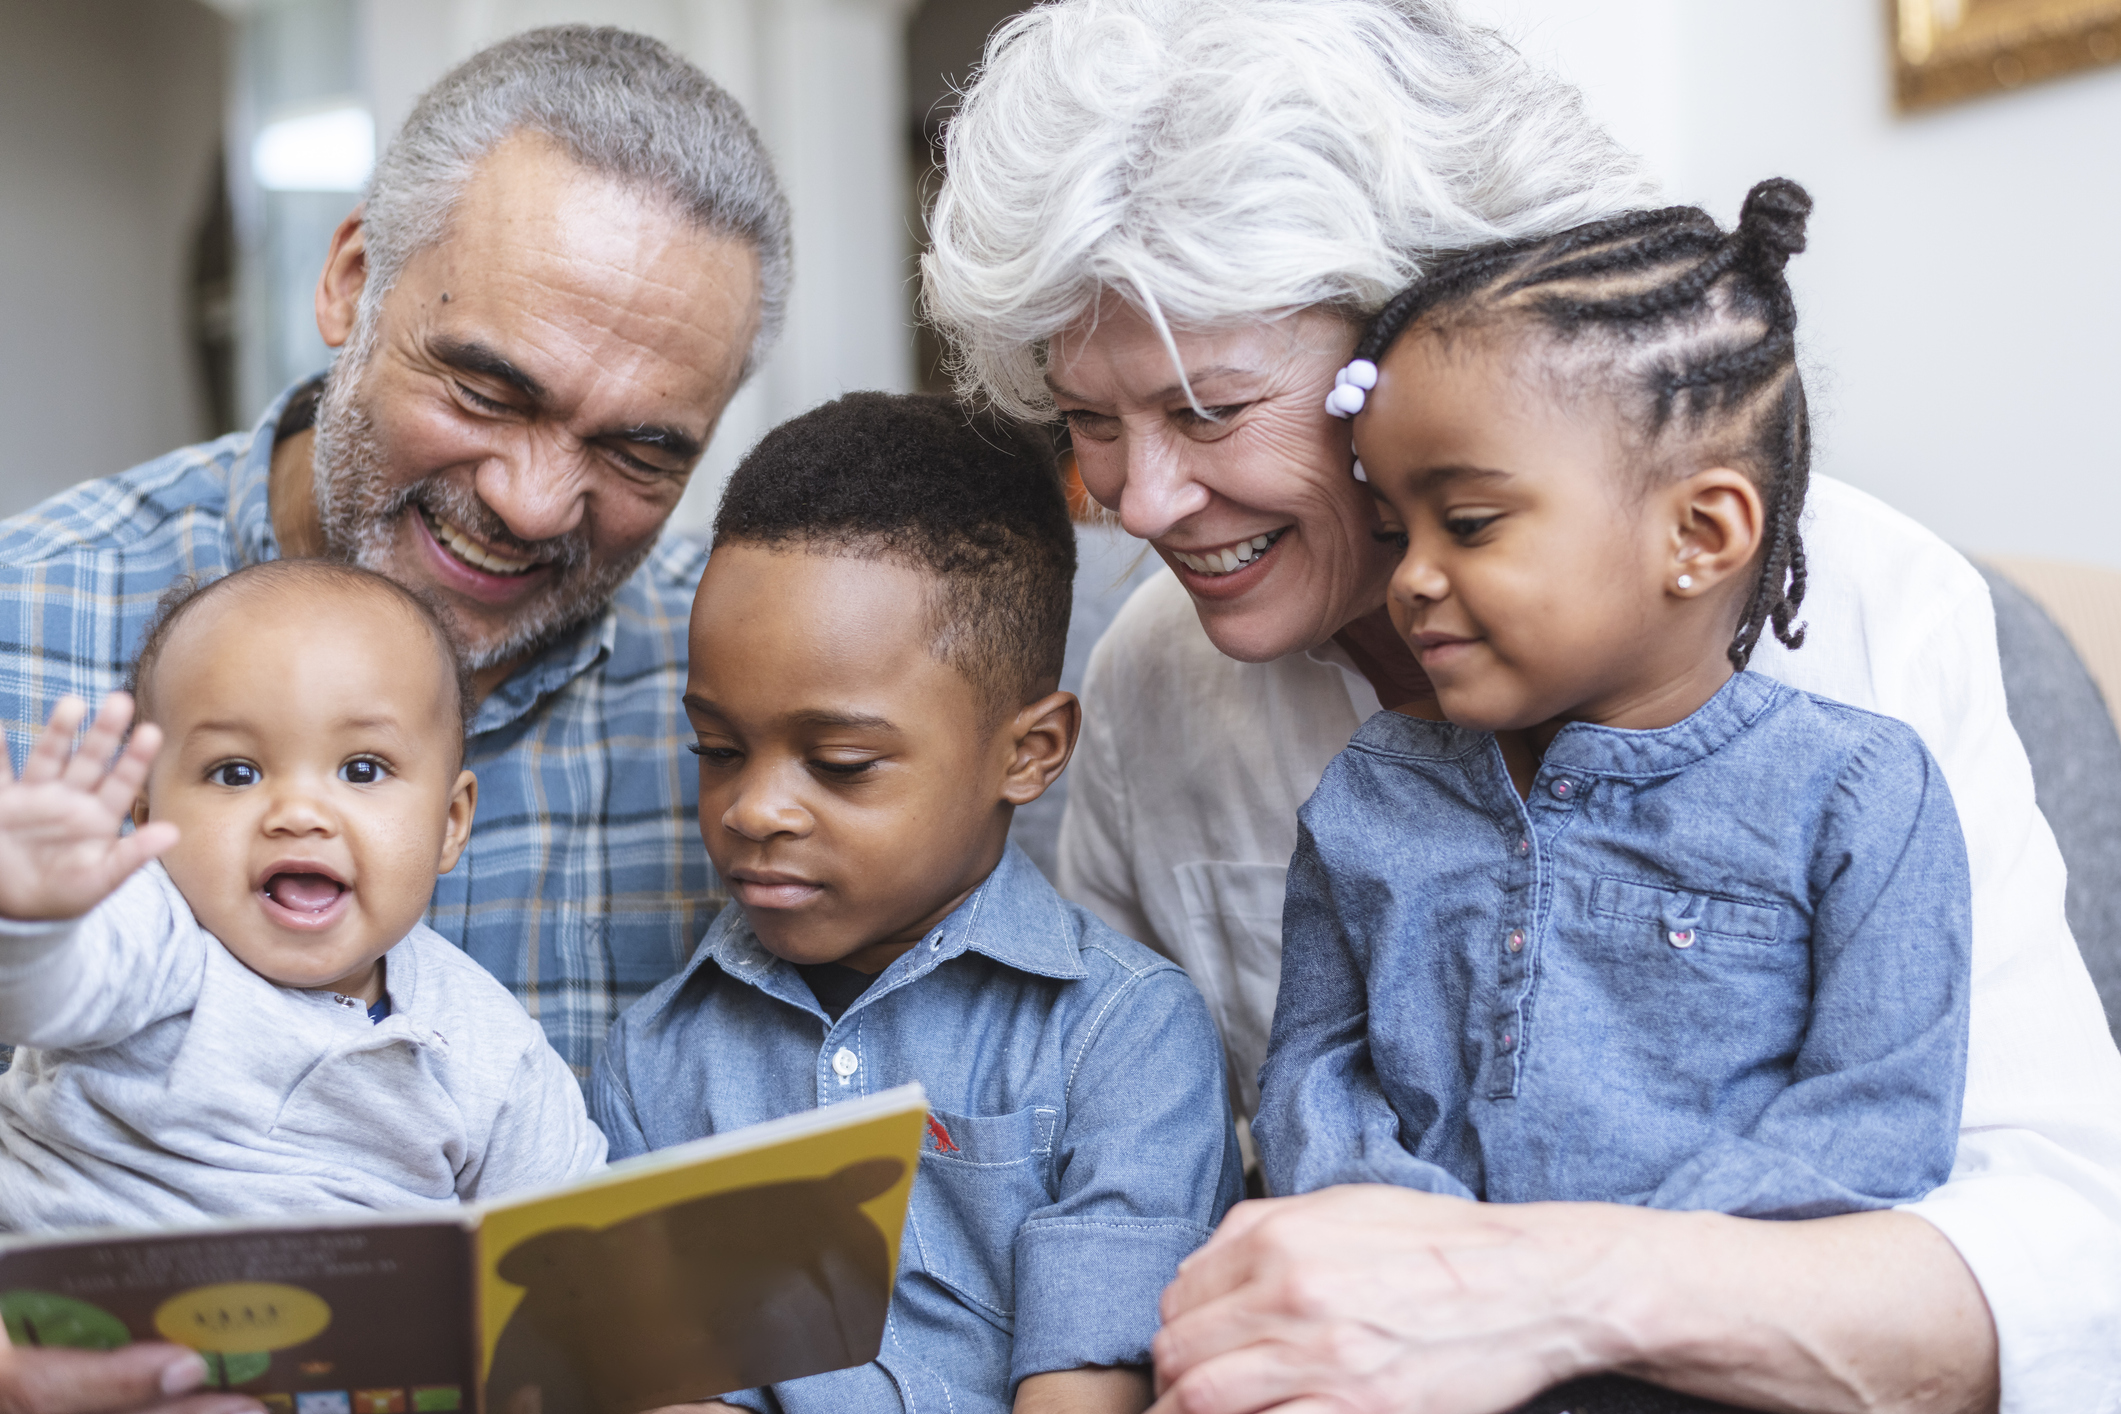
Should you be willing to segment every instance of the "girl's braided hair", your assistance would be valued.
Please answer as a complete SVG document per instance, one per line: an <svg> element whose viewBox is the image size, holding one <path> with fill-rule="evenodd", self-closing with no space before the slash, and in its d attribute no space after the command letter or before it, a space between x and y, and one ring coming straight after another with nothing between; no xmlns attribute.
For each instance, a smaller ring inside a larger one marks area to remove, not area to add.
<svg viewBox="0 0 2121 1414"><path fill-rule="evenodd" d="M1746 472L1765 493L1768 527L1761 567L1727 656L1742 671L1766 626L1790 649L1802 646L1804 625L1792 626L1806 589L1806 561L1799 528L1810 468L1809 422L1795 355L1795 305L1783 270L1790 255L1803 250L1811 199L1797 183L1777 178L1757 184L1747 196L1736 228L1727 234L1703 211L1688 206L1632 213L1547 237L1494 244L1442 258L1376 315L1355 354L1376 363L1403 332L1421 323L1442 334L1514 323L1591 357L1618 395L1634 431L1649 450L1674 437L1697 449L1704 443Z"/></svg>

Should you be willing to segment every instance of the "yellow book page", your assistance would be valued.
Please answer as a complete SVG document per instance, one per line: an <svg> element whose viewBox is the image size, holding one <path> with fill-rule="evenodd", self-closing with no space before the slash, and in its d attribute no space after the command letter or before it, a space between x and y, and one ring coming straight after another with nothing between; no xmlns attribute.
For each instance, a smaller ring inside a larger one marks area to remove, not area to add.
<svg viewBox="0 0 2121 1414"><path fill-rule="evenodd" d="M918 1085L906 1087L625 1161L569 1189L488 1209L475 1239L482 1385L486 1414L623 1414L863 1363L879 1348L926 1118L926 1098Z"/></svg>

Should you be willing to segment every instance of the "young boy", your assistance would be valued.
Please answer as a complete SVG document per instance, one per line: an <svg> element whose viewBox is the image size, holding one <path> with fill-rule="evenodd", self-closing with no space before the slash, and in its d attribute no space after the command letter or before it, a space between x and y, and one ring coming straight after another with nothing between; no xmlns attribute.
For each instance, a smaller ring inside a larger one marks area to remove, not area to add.
<svg viewBox="0 0 2121 1414"><path fill-rule="evenodd" d="M1059 898L1007 835L1013 809L1037 798L1063 770L1080 724L1076 699L1058 690L1074 565L1073 535L1048 453L1028 439L937 399L856 393L779 427L744 461L727 488L692 616L687 706L698 735L702 837L733 898L684 971L620 1017L596 1071L592 1107L622 1156L919 1080L933 1105L882 1353L871 1365L723 1397L758 1411L1141 1409L1150 1401L1146 1367L1161 1290L1238 1195L1239 1170L1217 1038L1203 1003L1183 972Z"/></svg>
<svg viewBox="0 0 2121 1414"><path fill-rule="evenodd" d="M0 1227L22 1230L96 1224L139 1226L310 1209L444 1204L564 1180L600 1165L605 1151L574 1080L533 1019L480 965L420 924L437 874L453 868L470 828L477 782L461 765L468 691L446 630L426 605L384 577L318 561L274 561L171 595L148 632L134 672L142 724L119 754L134 700L114 693L76 754L68 747L86 704L63 699L17 780L0 755L0 1038L21 1047L0 1084Z"/></svg>

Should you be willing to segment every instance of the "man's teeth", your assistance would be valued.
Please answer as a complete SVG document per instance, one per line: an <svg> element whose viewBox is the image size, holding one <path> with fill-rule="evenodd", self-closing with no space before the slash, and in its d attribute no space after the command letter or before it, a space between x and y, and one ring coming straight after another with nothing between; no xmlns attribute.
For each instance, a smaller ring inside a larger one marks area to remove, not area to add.
<svg viewBox="0 0 2121 1414"><path fill-rule="evenodd" d="M1201 554L1173 551L1174 556L1189 569L1197 573L1208 575L1226 574L1254 560L1285 533L1277 530L1222 549Z"/></svg>
<svg viewBox="0 0 2121 1414"><path fill-rule="evenodd" d="M438 540L455 555L473 566L497 575L518 575L536 567L535 561L509 559L485 550L446 522L423 508L423 518Z"/></svg>

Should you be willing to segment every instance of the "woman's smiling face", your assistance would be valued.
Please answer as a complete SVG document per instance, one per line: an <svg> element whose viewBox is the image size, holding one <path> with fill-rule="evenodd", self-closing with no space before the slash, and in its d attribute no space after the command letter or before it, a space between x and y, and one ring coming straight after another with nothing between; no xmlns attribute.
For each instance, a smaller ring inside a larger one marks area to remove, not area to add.
<svg viewBox="0 0 2121 1414"><path fill-rule="evenodd" d="M1368 490L1352 478L1349 427L1323 410L1335 373L1348 359L1359 331L1338 316L1310 310L1210 332L1173 332L1179 363L1149 320L1121 301L1109 300L1051 345L1048 380L1070 432L1084 487L1130 534L1150 542L1192 595L1205 632L1219 651L1240 661L1264 662L1321 644L1348 622L1381 606L1396 556L1374 540L1375 510Z"/></svg>

